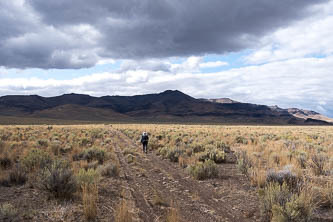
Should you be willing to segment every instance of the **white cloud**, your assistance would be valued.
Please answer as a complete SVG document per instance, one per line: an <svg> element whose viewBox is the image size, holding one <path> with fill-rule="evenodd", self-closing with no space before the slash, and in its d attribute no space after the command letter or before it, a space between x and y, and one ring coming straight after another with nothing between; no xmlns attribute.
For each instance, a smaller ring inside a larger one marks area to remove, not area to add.
<svg viewBox="0 0 333 222"><path fill-rule="evenodd" d="M315 8L321 13L278 30L262 39L260 46L245 58L248 66L219 72L203 73L200 69L221 67L229 64L223 61L209 62L204 62L204 57L196 56L190 56L180 63L172 63L170 58L154 59L123 60L118 71L98 73L67 80L32 78L10 78L6 68L0 68L0 95L15 94L38 94L44 96L53 96L70 92L90 94L94 96L113 95L131 95L160 92L169 89L177 89L197 98L209 98L228 97L238 101L271 105L278 105L285 108L290 107L296 107L316 110L333 117L333 83L332 71L333 67L333 1L326 5ZM113 64L115 61L107 57L99 57L100 48L98 42L101 34L92 25L67 25L61 28L55 29L51 26L36 29L38 34L28 33L24 37L8 38L8 45L19 54L24 54L26 49L32 54L37 47L36 54L42 58L48 58L39 65L67 67L80 67L98 62L98 64ZM40 41L41 37L55 43L47 46L44 41ZM32 18L26 18L33 21L38 28L38 19ZM120 21L108 21L117 25ZM44 51L46 56L51 54L52 58L44 57ZM22 24L24 28L24 21L20 18ZM48 61L56 64L46 64ZM173 58L176 62L180 58ZM60 46L56 43L61 41ZM67 45L66 41L72 43Z"/></svg>
<svg viewBox="0 0 333 222"><path fill-rule="evenodd" d="M4 69L6 68L0 66L0 77L7 75L9 73L8 69Z"/></svg>
<svg viewBox="0 0 333 222"><path fill-rule="evenodd" d="M116 61L113 59L100 59L97 63L97 65L102 65L111 64L115 64Z"/></svg>
<svg viewBox="0 0 333 222"><path fill-rule="evenodd" d="M322 111L333 116L328 110L333 104L333 80L331 70L333 70L333 56L329 56L325 58L306 58L294 59L286 61L274 62L262 65L256 65L219 72L212 73L190 72L178 72L174 73L166 71L130 70L120 73L99 73L85 76L69 80L53 80L55 79L44 80L37 78L20 78L16 79L6 78L2 78L0 82L0 94L37 94L47 96L52 96L70 92L91 94L95 96L110 95L130 95L159 92L169 89L177 89L197 98L204 97L208 98L229 97L238 101L255 103L259 104L278 105L286 108L295 106L301 108L313 109L318 111ZM192 59L183 63L190 64L199 64L198 59ZM191 68L196 67L190 65Z"/></svg>
<svg viewBox="0 0 333 222"><path fill-rule="evenodd" d="M179 64L172 64L171 67L171 71L175 73L184 72L199 72L200 70L200 63L202 62L203 58L204 57L192 56L190 57L188 57L183 63Z"/></svg>
<svg viewBox="0 0 333 222"><path fill-rule="evenodd" d="M199 65L201 69L202 68L215 68L225 66L229 65L227 64L229 63L222 61L217 61L213 62L208 62L202 63Z"/></svg>
<svg viewBox="0 0 333 222"><path fill-rule="evenodd" d="M327 4L319 6L315 9L322 13L298 22L292 25L278 30L272 34L263 38L261 41L261 45L260 49L256 50L244 59L251 64L257 64L276 61L313 56L323 56L332 55L333 51L333 30L332 26L333 22L333 1L331 1Z"/></svg>

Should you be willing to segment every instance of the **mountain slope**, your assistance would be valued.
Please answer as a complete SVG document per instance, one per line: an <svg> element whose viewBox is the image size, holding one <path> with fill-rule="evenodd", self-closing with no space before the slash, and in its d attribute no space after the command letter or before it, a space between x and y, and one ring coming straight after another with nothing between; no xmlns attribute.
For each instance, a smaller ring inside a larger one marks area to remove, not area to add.
<svg viewBox="0 0 333 222"><path fill-rule="evenodd" d="M312 118L299 118L286 110L260 105L244 103L240 103L226 98L222 99L210 100L196 99L176 90L174 91L168 90L158 94L153 94L130 96L113 96L93 97L88 95L72 94L67 94L60 96L53 97L27 96L8 96L0 97L0 116L10 116L30 118L41 118L71 120L98 121L143 121L164 122L168 121L175 122L200 122L223 123L250 124L304 124L308 125L317 124L327 124L322 118L320 122Z"/></svg>
<svg viewBox="0 0 333 222"><path fill-rule="evenodd" d="M333 123L333 119L327 117L319 113L313 111L301 109L295 108L291 108L287 109L289 113L298 118L307 119L314 119L329 122Z"/></svg>
<svg viewBox="0 0 333 222"><path fill-rule="evenodd" d="M67 105L62 105L47 109L36 111L33 114L29 115L30 117L41 118L60 119L65 120L69 120L73 119L78 120L105 121L108 121L120 119L124 118L128 118L126 116L120 113L114 112L113 110L109 109L102 109L83 106L71 104L65 104Z"/></svg>

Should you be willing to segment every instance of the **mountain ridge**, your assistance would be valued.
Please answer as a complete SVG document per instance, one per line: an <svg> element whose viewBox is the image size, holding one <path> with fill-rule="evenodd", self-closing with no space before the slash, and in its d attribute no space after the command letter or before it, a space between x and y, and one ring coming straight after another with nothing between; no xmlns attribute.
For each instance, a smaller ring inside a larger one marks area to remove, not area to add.
<svg viewBox="0 0 333 222"><path fill-rule="evenodd" d="M0 97L0 116L43 118L72 120L105 121L123 120L130 121L143 121L147 120L152 121L196 122L250 124L276 124L319 125L330 125L329 118L325 118L321 115L314 112L306 112L310 115L299 116L295 109L290 110L266 106L247 103L241 103L228 98L205 100L207 99L197 99L177 90L168 90L160 93L129 96L107 96L95 97L83 94L74 94L74 93L51 97L43 97L36 95L27 96L25 95L13 95Z"/></svg>

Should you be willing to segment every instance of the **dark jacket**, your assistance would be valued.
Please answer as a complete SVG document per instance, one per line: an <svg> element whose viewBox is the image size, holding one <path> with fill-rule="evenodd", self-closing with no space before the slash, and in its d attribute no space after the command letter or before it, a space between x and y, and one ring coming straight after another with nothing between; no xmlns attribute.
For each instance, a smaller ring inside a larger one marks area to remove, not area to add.
<svg viewBox="0 0 333 222"><path fill-rule="evenodd" d="M142 135L141 139L141 143L148 143L149 138L148 135Z"/></svg>

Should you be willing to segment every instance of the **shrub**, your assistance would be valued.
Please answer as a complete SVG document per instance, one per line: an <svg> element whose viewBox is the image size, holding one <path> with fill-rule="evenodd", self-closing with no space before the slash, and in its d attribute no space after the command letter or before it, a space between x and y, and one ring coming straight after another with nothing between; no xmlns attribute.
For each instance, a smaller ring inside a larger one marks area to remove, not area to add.
<svg viewBox="0 0 333 222"><path fill-rule="evenodd" d="M103 134L101 129L93 129L92 131L91 129L90 135L91 133L91 138L94 139L98 139L103 138Z"/></svg>
<svg viewBox="0 0 333 222"><path fill-rule="evenodd" d="M54 141L51 145L51 150L53 154L57 156L58 155L59 155L61 150L61 146L59 141Z"/></svg>
<svg viewBox="0 0 333 222"><path fill-rule="evenodd" d="M5 145L6 145L4 141L0 140L0 155L2 153L5 147Z"/></svg>
<svg viewBox="0 0 333 222"><path fill-rule="evenodd" d="M22 162L25 167L29 170L42 169L52 164L52 160L49 154L46 152L42 150L38 149L33 149L23 158Z"/></svg>
<svg viewBox="0 0 333 222"><path fill-rule="evenodd" d="M277 171L270 170L267 174L266 178L266 182L269 183L277 183L280 185L284 184L284 183L291 189L296 190L299 186L301 182L301 179L297 177L298 176L294 173L292 171L290 167L285 167L283 170Z"/></svg>
<svg viewBox="0 0 333 222"><path fill-rule="evenodd" d="M311 221L311 217L314 207L312 203L312 197L309 193L304 190L298 193L294 193L290 190L286 184L281 185L277 183L271 183L265 188L260 190L259 193L261 206L260 210L264 220L271 221L292 221L296 222L305 221Z"/></svg>
<svg viewBox="0 0 333 222"><path fill-rule="evenodd" d="M106 154L104 149L100 149L100 148L93 147L85 150L77 154L74 154L72 157L74 161L85 160L86 160L89 162L94 161L92 160L96 160L101 164L102 164L106 158Z"/></svg>
<svg viewBox="0 0 333 222"><path fill-rule="evenodd" d="M299 166L303 169L307 168L306 167L307 160L308 158L306 153L304 152L299 152L297 156L296 155L296 160Z"/></svg>
<svg viewBox="0 0 333 222"><path fill-rule="evenodd" d="M91 169L96 169L98 167L99 163L98 161L94 161L92 162L85 162L85 164L83 164L83 168L86 170Z"/></svg>
<svg viewBox="0 0 333 222"><path fill-rule="evenodd" d="M120 172L118 165L114 164L107 164L106 166L102 166L100 172L101 170L101 174L102 176L111 177L118 177Z"/></svg>
<svg viewBox="0 0 333 222"><path fill-rule="evenodd" d="M3 169L7 169L11 167L12 163L11 159L6 155L2 156L4 157L0 157L0 167Z"/></svg>
<svg viewBox="0 0 333 222"><path fill-rule="evenodd" d="M28 178L27 179L27 174L26 169L21 166L21 165L18 164L10 171L9 176L9 182L12 184L17 185L21 185L25 184Z"/></svg>
<svg viewBox="0 0 333 222"><path fill-rule="evenodd" d="M161 147L162 147L161 143L160 145L157 139L152 138L151 140L150 138L149 144L149 148L152 150L156 150L160 148Z"/></svg>
<svg viewBox="0 0 333 222"><path fill-rule="evenodd" d="M43 147L44 148L48 147L48 145L49 141L45 139L39 139L41 140L37 140L36 145L39 147Z"/></svg>
<svg viewBox="0 0 333 222"><path fill-rule="evenodd" d="M196 153L203 152L205 149L203 145L198 143L193 143L192 145L191 143L191 148L193 151L193 153Z"/></svg>
<svg viewBox="0 0 333 222"><path fill-rule="evenodd" d="M83 147L89 145L87 144L91 144L91 141L87 138L82 138L79 143L79 146Z"/></svg>
<svg viewBox="0 0 333 222"><path fill-rule="evenodd" d="M197 159L201 162L204 162L209 159L208 152L200 152L196 154Z"/></svg>
<svg viewBox="0 0 333 222"><path fill-rule="evenodd" d="M134 155L135 154L133 150L129 148L125 148L123 151L123 155L125 155L125 156L129 154Z"/></svg>
<svg viewBox="0 0 333 222"><path fill-rule="evenodd" d="M197 156L199 161L204 162L208 160L211 160L215 162L216 163L221 163L225 162L225 155L224 151L221 151L217 149L212 149L207 151L198 153Z"/></svg>
<svg viewBox="0 0 333 222"><path fill-rule="evenodd" d="M237 160L237 166L238 168L243 174L248 176L249 170L252 166L253 165L251 160L248 155L246 151L242 151L236 155L238 156Z"/></svg>
<svg viewBox="0 0 333 222"><path fill-rule="evenodd" d="M0 178L0 186L6 187L10 187L10 184L8 174L2 173L1 171Z"/></svg>
<svg viewBox="0 0 333 222"><path fill-rule="evenodd" d="M178 148L176 148L168 150L166 158L167 158L172 162L178 162L178 159L179 157L184 151Z"/></svg>
<svg viewBox="0 0 333 222"><path fill-rule="evenodd" d="M328 157L323 154L315 154L311 157L311 161L309 165L313 171L315 175L323 175L325 173L324 170L325 165L328 159Z"/></svg>
<svg viewBox="0 0 333 222"><path fill-rule="evenodd" d="M65 198L67 199L71 197L77 189L77 184L74 176L72 170L70 170L69 165L69 164L65 162L60 160L56 160L53 164L49 166L44 168L40 175L40 188L48 192L56 198Z"/></svg>
<svg viewBox="0 0 333 222"><path fill-rule="evenodd" d="M235 138L235 142L241 144L248 144L248 140L244 137L240 136L238 136Z"/></svg>
<svg viewBox="0 0 333 222"><path fill-rule="evenodd" d="M95 160L97 160L102 165L106 157L106 154L104 149L102 149L94 147L86 150L85 149L84 155L84 159L85 159L89 162Z"/></svg>
<svg viewBox="0 0 333 222"><path fill-rule="evenodd" d="M87 169L89 170L80 169L77 175L76 176L77 183L81 186L85 184L94 184L98 182L100 178L100 175L98 171L94 169Z"/></svg>
<svg viewBox="0 0 333 222"><path fill-rule="evenodd" d="M4 219L4 221L13 221L18 215L18 211L13 205L9 203L4 203L6 204L2 204L0 208L0 219Z"/></svg>
<svg viewBox="0 0 333 222"><path fill-rule="evenodd" d="M72 151L72 146L69 144L65 145L64 147L60 147L60 152L63 154L67 153L71 151Z"/></svg>
<svg viewBox="0 0 333 222"><path fill-rule="evenodd" d="M167 147L160 147L162 148L158 149L158 154L162 156L164 159L165 155L166 157L169 149L168 147Z"/></svg>
<svg viewBox="0 0 333 222"><path fill-rule="evenodd" d="M274 152L270 154L270 158L272 162L273 161L276 165L279 165L280 161L280 155L277 153Z"/></svg>
<svg viewBox="0 0 333 222"><path fill-rule="evenodd" d="M129 164L134 162L135 160L135 156L131 154L128 154L126 157L127 164L128 162Z"/></svg>
<svg viewBox="0 0 333 222"><path fill-rule="evenodd" d="M178 162L178 158L184 153L184 150L177 148L172 148L164 147L159 149L159 154L164 158L168 159L172 162Z"/></svg>
<svg viewBox="0 0 333 222"><path fill-rule="evenodd" d="M225 152L223 151L221 151L217 149L213 149L213 150L208 151L208 155L210 160L212 160L216 163L221 163L225 162Z"/></svg>
<svg viewBox="0 0 333 222"><path fill-rule="evenodd" d="M226 144L223 142L218 142L217 144L217 148L222 150L226 153L230 153L231 151L231 150L230 146Z"/></svg>
<svg viewBox="0 0 333 222"><path fill-rule="evenodd" d="M325 187L320 190L320 206L325 207L333 208L333 182L328 182Z"/></svg>
<svg viewBox="0 0 333 222"><path fill-rule="evenodd" d="M212 178L216 178L218 177L218 173L217 166L212 160L208 160L203 163L199 162L194 165L191 165L187 167L188 171L195 179L202 180Z"/></svg>
<svg viewBox="0 0 333 222"><path fill-rule="evenodd" d="M105 144L111 144L112 140L111 138L108 138L104 140Z"/></svg>

